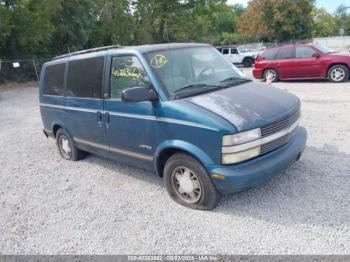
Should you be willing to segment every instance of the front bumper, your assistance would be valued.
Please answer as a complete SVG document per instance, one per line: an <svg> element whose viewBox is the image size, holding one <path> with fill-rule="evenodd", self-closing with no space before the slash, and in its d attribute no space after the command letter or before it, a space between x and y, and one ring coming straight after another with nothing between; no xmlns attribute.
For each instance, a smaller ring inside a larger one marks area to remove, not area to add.
<svg viewBox="0 0 350 262"><path fill-rule="evenodd" d="M254 77L254 78L258 79L262 79L263 77L263 71L262 69L258 69L254 68L252 72Z"/></svg>
<svg viewBox="0 0 350 262"><path fill-rule="evenodd" d="M240 164L230 165L227 166L223 165L211 165L207 166L209 174L217 174L224 177L224 179L211 178L218 190L223 193L227 193L238 192L255 186L273 177L282 173L293 163L298 160L305 147L307 136L306 128L300 127L294 132L294 135L287 144L271 152L264 155Z"/></svg>

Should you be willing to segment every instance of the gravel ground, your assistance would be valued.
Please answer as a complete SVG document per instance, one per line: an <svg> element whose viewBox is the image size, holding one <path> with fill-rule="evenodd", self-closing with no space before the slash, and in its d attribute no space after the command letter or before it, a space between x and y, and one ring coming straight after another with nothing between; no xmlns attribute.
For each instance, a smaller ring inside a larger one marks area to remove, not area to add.
<svg viewBox="0 0 350 262"><path fill-rule="evenodd" d="M350 83L334 84L322 81L305 82L281 82L274 84L297 94L303 101L303 125L308 129L309 137L305 152L300 161L295 164L283 175L275 178L257 188L244 192L226 196L215 210L209 212L192 210L178 205L168 197L161 178L151 173L91 155L82 161L74 162L65 161L59 156L54 141L43 136L38 104L37 88L0 88L0 254L211 254L350 254Z"/></svg>

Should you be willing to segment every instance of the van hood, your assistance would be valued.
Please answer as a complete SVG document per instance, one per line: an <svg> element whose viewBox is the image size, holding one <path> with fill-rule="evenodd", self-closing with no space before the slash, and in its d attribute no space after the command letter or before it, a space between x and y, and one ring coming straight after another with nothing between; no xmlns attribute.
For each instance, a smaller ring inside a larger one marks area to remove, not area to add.
<svg viewBox="0 0 350 262"><path fill-rule="evenodd" d="M268 124L279 119L283 118L296 110L300 107L300 102L299 98L285 90L272 87L262 83L250 82L237 86L235 86L210 93L188 98L187 101L191 103L213 112L233 124L237 130L239 132L251 129Z"/></svg>

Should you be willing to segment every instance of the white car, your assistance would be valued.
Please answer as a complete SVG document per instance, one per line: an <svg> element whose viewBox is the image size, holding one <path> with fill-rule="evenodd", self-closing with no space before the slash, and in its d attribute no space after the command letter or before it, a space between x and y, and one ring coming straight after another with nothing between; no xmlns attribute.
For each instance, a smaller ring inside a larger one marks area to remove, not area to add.
<svg viewBox="0 0 350 262"><path fill-rule="evenodd" d="M242 64L246 67L251 67L254 63L256 58L259 54L261 52L255 52L251 51L245 47L241 46L219 46L221 47L216 47L218 51L222 53L229 61L235 64Z"/></svg>

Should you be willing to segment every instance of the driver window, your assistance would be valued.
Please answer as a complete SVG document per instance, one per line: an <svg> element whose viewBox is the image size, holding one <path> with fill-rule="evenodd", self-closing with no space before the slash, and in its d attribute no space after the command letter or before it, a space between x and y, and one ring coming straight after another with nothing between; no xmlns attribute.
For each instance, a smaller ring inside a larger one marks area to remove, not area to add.
<svg viewBox="0 0 350 262"><path fill-rule="evenodd" d="M110 98L120 98L123 90L134 87L150 87L150 81L143 67L137 57L133 55L128 56L123 56L113 57L112 60L110 76Z"/></svg>
<svg viewBox="0 0 350 262"><path fill-rule="evenodd" d="M315 52L314 50L308 47L297 47L296 50L296 58L311 58Z"/></svg>

